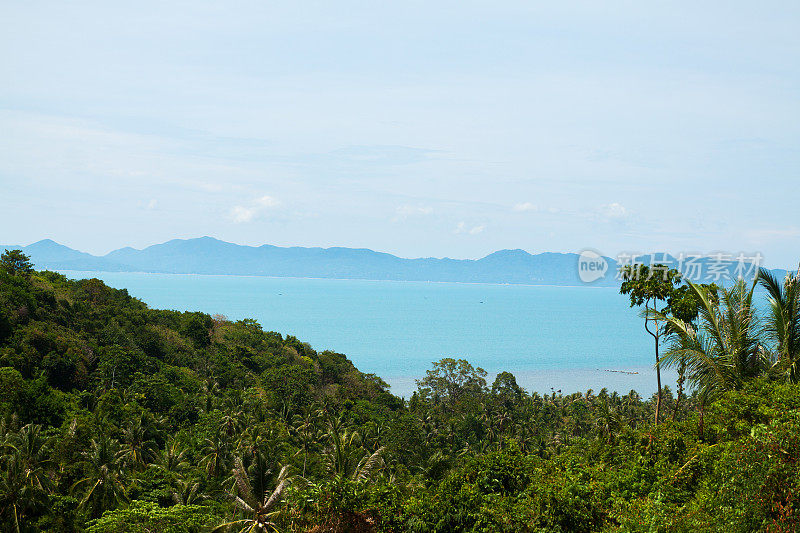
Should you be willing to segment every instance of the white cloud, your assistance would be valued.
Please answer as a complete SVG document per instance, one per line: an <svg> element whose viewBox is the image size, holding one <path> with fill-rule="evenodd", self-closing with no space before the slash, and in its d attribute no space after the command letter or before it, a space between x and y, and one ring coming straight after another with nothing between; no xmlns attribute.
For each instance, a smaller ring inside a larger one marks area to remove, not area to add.
<svg viewBox="0 0 800 533"><path fill-rule="evenodd" d="M403 216L424 215L429 215L433 213L433 208L428 206L419 206L403 205L396 208L397 215Z"/></svg>
<svg viewBox="0 0 800 533"><path fill-rule="evenodd" d="M464 221L460 221L457 225L453 232L453 233L458 234L465 234L476 235L483 232L485 229L485 225L480 225L469 227Z"/></svg>
<svg viewBox="0 0 800 533"><path fill-rule="evenodd" d="M560 209L556 207L546 207L537 205L530 202L521 202L523 203L518 203L513 206L512 210L516 212L546 212L552 214L560 213Z"/></svg>
<svg viewBox="0 0 800 533"><path fill-rule="evenodd" d="M257 212L257 209L240 206L235 206L231 211L231 216L232 220L236 223L242 223L251 221L255 216Z"/></svg>
<svg viewBox="0 0 800 533"><path fill-rule="evenodd" d="M157 199L151 199L148 203L146 207L147 210L153 210L157 208L158 203Z"/></svg>
<svg viewBox="0 0 800 533"><path fill-rule="evenodd" d="M628 210L621 204L614 202L616 203L607 204L600 206L599 211L600 215L607 219L619 220L620 219L626 218L629 214Z"/></svg>
<svg viewBox="0 0 800 533"><path fill-rule="evenodd" d="M260 215L266 210L279 206L280 202L272 196L264 195L250 202L250 205L243 206L239 205L233 207L230 212L230 217L234 223L244 223L252 221Z"/></svg>
<svg viewBox="0 0 800 533"><path fill-rule="evenodd" d="M255 202L262 207L276 207L281 203L276 199L268 195L264 195Z"/></svg>
<svg viewBox="0 0 800 533"><path fill-rule="evenodd" d="M434 211L432 207L417 205L401 205L396 208L396 214L391 221L396 222L405 220L410 217L419 217L431 215Z"/></svg>
<svg viewBox="0 0 800 533"><path fill-rule="evenodd" d="M535 211L539 210L538 206L529 202L524 202L522 203L518 203L513 206L513 210L518 212Z"/></svg>

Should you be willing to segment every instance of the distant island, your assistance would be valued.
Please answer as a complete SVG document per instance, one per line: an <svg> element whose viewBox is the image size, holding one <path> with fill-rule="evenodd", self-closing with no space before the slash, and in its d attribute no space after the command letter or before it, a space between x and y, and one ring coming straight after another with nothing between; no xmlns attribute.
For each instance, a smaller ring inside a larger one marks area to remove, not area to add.
<svg viewBox="0 0 800 533"><path fill-rule="evenodd" d="M21 249L41 269L119 272L133 272L323 278L488 283L580 285L577 268L578 255L573 253L547 253L531 254L521 249L497 251L480 259L421 258L409 259L371 250L339 247L319 248L238 245L209 237L177 239L138 250L127 246L102 256L96 256L67 247L49 239L39 241L28 246L8 245L0 249ZM612 273L607 280L599 280L592 285L617 285ZM606 258L611 268L615 268L613 259Z"/></svg>
<svg viewBox="0 0 800 533"><path fill-rule="evenodd" d="M410 259L362 248L280 247L266 244L259 246L238 245L206 236L192 239L177 239L140 249L124 247L99 257L70 248L49 239L41 240L27 246L0 245L0 252L5 249L22 249L39 269L111 272L133 272L218 275L240 275L345 279L514 284L578 286L585 285L578 276L578 253L561 253L547 252L531 254L521 249L500 250L479 259L417 258ZM620 282L614 278L618 263L610 257L602 257L608 264L607 275L587 285L592 286L618 286ZM782 278L785 270L776 272Z"/></svg>

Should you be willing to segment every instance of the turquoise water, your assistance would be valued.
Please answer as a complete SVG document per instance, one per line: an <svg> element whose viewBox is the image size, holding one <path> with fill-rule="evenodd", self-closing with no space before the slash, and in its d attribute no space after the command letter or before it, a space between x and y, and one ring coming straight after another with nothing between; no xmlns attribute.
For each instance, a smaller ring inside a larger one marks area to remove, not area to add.
<svg viewBox="0 0 800 533"><path fill-rule="evenodd" d="M652 339L645 332L637 311L628 307L628 300L612 288L567 287L285 278L230 276L84 272L64 271L71 278L98 277L113 287L125 289L154 308L200 311L225 314L230 319L254 318L266 329L296 336L319 350L330 349L346 354L362 372L376 373L390 383L395 394L407 396L416 388L413 380L422 377L433 362L445 357L463 358L489 371L489 383L497 371L514 372L520 385L531 391L550 392L551 387L564 393L605 387L625 393L633 389L646 396L656 391ZM674 387L674 376L666 374L663 382ZM624 374L608 370L635 372L639 374Z"/></svg>

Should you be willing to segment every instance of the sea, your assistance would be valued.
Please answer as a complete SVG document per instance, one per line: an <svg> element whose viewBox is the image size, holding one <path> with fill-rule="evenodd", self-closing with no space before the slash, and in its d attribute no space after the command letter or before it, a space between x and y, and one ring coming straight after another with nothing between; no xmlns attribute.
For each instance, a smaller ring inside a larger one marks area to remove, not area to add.
<svg viewBox="0 0 800 533"><path fill-rule="evenodd" d="M222 314L232 320L253 318L265 329L297 337L319 351L330 350L346 354L359 370L381 376L390 386L391 393L408 398L417 389L416 380L423 378L434 362L446 357L463 359L486 370L488 386L500 371L512 372L522 388L544 394L559 391L565 394L592 389L596 393L604 388L626 394L633 389L646 398L657 391L652 337L646 332L638 309L629 308L629 300L614 288L392 281L349 280L246 276L60 271L72 279L99 278L114 288L123 288L152 308ZM675 390L676 372L664 369L661 382Z"/></svg>

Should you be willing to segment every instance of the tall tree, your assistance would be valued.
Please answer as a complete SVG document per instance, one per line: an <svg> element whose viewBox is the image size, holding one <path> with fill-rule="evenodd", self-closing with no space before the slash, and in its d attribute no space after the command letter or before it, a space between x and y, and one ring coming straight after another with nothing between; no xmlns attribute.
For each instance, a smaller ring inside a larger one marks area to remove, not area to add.
<svg viewBox="0 0 800 533"><path fill-rule="evenodd" d="M670 314L669 304L677 296L676 289L681 281L681 275L677 270L668 268L661 264L655 264L650 267L643 265L630 265L619 269L623 280L619 293L630 296L630 307L643 307L644 327L654 340L657 381L658 388L655 415L655 422L659 423L662 398L662 390L660 368L659 344L661 339L666 333L666 321L664 317Z"/></svg>
<svg viewBox="0 0 800 533"><path fill-rule="evenodd" d="M467 361L463 359L444 358L433 364L434 369L426 371L426 377L416 382L421 392L429 391L435 396L449 401L451 405L457 403L461 397L470 393L481 393L486 386L486 371L479 367L475 368Z"/></svg>

